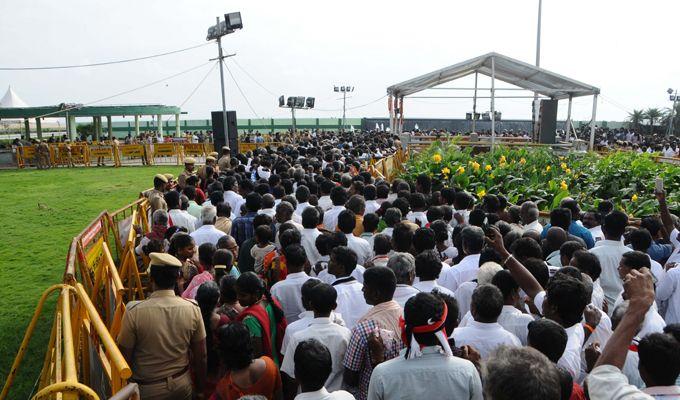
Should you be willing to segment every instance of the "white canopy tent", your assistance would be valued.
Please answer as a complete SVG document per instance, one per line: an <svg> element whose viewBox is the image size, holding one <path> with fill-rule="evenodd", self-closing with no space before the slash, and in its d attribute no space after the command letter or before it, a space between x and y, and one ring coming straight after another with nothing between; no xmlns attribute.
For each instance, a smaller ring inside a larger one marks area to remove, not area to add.
<svg viewBox="0 0 680 400"><path fill-rule="evenodd" d="M28 107L27 103L24 102L14 91L10 85L2 99L0 99L0 108L19 108Z"/></svg>
<svg viewBox="0 0 680 400"><path fill-rule="evenodd" d="M518 60L493 52L390 86L387 88L388 98L388 107L390 114L390 125L392 132L401 133L403 125L403 99L407 96L473 74L482 74L491 78L491 86L490 90L491 110L492 148L495 141L495 113L494 104L496 96L495 79L528 90L555 100L568 99L569 103L567 122L569 125L571 118L572 97L593 95L593 105L591 125L590 148L592 150L594 143L595 124L597 100L600 89ZM474 103L476 108L477 88L477 79L475 79L475 88Z"/></svg>

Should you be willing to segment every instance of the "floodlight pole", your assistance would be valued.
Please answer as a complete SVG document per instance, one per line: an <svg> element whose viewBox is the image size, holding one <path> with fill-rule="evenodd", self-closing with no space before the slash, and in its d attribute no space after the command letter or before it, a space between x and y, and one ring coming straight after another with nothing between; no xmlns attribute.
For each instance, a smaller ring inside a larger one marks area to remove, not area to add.
<svg viewBox="0 0 680 400"><path fill-rule="evenodd" d="M667 137L673 135L673 124L674 114L676 106L677 101L678 99L677 90L676 88L671 109L670 116L669 125L667 133ZM669 92L673 92L670 89Z"/></svg>
<svg viewBox="0 0 680 400"><path fill-rule="evenodd" d="M542 9L542 0L539 0L538 9L537 28L536 51L536 59L535 63L536 67L540 67L540 47L541 31ZM537 139L537 131L538 109L537 105L538 99L538 93L534 91L534 99L532 103L533 125L533 133L534 139Z"/></svg>
<svg viewBox="0 0 680 400"><path fill-rule="evenodd" d="M223 125L225 144L227 146L229 146L229 141L227 123L226 102L225 87L224 83L223 62L223 51L221 45L221 36L218 36L217 40L218 50L218 59L220 70L221 95L222 103ZM220 21L219 15L216 19L217 26L219 27Z"/></svg>
<svg viewBox="0 0 680 400"><path fill-rule="evenodd" d="M347 90L343 91L343 108L342 127L342 131L344 134L346 127L345 129L346 121L346 91Z"/></svg>
<svg viewBox="0 0 680 400"><path fill-rule="evenodd" d="M292 118L292 132L293 138L295 138L296 132L296 127L295 110L295 106L292 106L291 108L290 106Z"/></svg>

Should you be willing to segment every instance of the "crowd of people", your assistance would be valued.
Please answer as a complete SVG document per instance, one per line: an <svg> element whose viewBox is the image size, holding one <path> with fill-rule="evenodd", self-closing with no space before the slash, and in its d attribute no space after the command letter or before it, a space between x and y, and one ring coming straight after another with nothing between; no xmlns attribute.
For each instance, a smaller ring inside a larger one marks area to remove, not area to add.
<svg viewBox="0 0 680 400"><path fill-rule="evenodd" d="M576 201L566 197L544 222L535 203L527 200L512 205L499 193L477 198L460 187L433 191L431 178L421 174L414 182L377 180L361 167L360 158L377 152L386 156L401 147L397 138L388 134L364 135L349 133L300 137L298 144L233 155L226 147L217 158L199 167L190 159L179 177L159 174L153 178L153 188L144 192L150 203L148 234L138 230L137 255L146 260L153 292L143 301L129 302L117 341L132 370L143 399L399 399L414 399L429 396L464 399L680 399L680 268L680 223L667 209L664 192L658 192L659 214L634 222L605 199L594 210L581 210Z"/></svg>

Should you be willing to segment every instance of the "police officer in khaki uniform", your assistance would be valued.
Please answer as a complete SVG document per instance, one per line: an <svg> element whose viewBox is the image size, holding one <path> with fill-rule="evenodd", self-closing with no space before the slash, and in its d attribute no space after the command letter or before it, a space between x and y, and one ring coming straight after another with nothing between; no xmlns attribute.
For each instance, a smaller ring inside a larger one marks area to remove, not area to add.
<svg viewBox="0 0 680 400"><path fill-rule="evenodd" d="M217 172L216 158L214 156L208 155L206 158L206 164L200 167L198 173L199 178L204 182L206 181L207 175L206 170L208 166L209 166L213 168L213 172Z"/></svg>
<svg viewBox="0 0 680 400"><path fill-rule="evenodd" d="M225 146L223 146L221 150L222 150L222 156L219 158L218 163L220 170L225 171L230 168L230 151L229 147Z"/></svg>
<svg viewBox="0 0 680 400"><path fill-rule="evenodd" d="M194 393L194 398L202 398L206 373L206 334L200 310L195 302L175 296L174 288L178 281L182 264L177 258L165 253L151 253L149 270L153 289L153 293L146 300L128 302L117 342L133 372L131 380L139 385L141 399L191 400ZM193 389L191 375L195 377Z"/></svg>
<svg viewBox="0 0 680 400"><path fill-rule="evenodd" d="M154 176L153 186L154 185L153 189L150 189L143 192L142 193L143 196L150 200L154 197L158 196L163 198L166 191L166 187L168 183L168 180L166 176L162 174L158 174Z"/></svg>
<svg viewBox="0 0 680 400"><path fill-rule="evenodd" d="M186 178L192 175L196 175L195 164L196 163L195 158L189 157L184 159L185 169L178 175L178 186L182 189L186 186Z"/></svg>

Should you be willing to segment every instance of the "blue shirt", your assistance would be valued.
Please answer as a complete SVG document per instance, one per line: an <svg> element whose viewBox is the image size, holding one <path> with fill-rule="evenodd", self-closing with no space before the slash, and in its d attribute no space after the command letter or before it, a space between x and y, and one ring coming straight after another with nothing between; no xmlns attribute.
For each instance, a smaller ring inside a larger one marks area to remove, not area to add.
<svg viewBox="0 0 680 400"><path fill-rule="evenodd" d="M255 212L248 212L246 215L238 217L232 222L232 226L231 235L235 240L240 247L243 242L253 237L254 235L254 227L253 223L254 217L258 214Z"/></svg>
<svg viewBox="0 0 680 400"><path fill-rule="evenodd" d="M594 247L595 242L591 233L588 229L574 222L569 225L568 233L574 236L581 238L585 243L588 249L590 249ZM547 224L544 228L541 234L542 239L546 237L547 233L551 226L551 224Z"/></svg>
<svg viewBox="0 0 680 400"><path fill-rule="evenodd" d="M655 261L661 263L670 257L674 247L670 244L662 244L654 241L647 251L648 255Z"/></svg>

